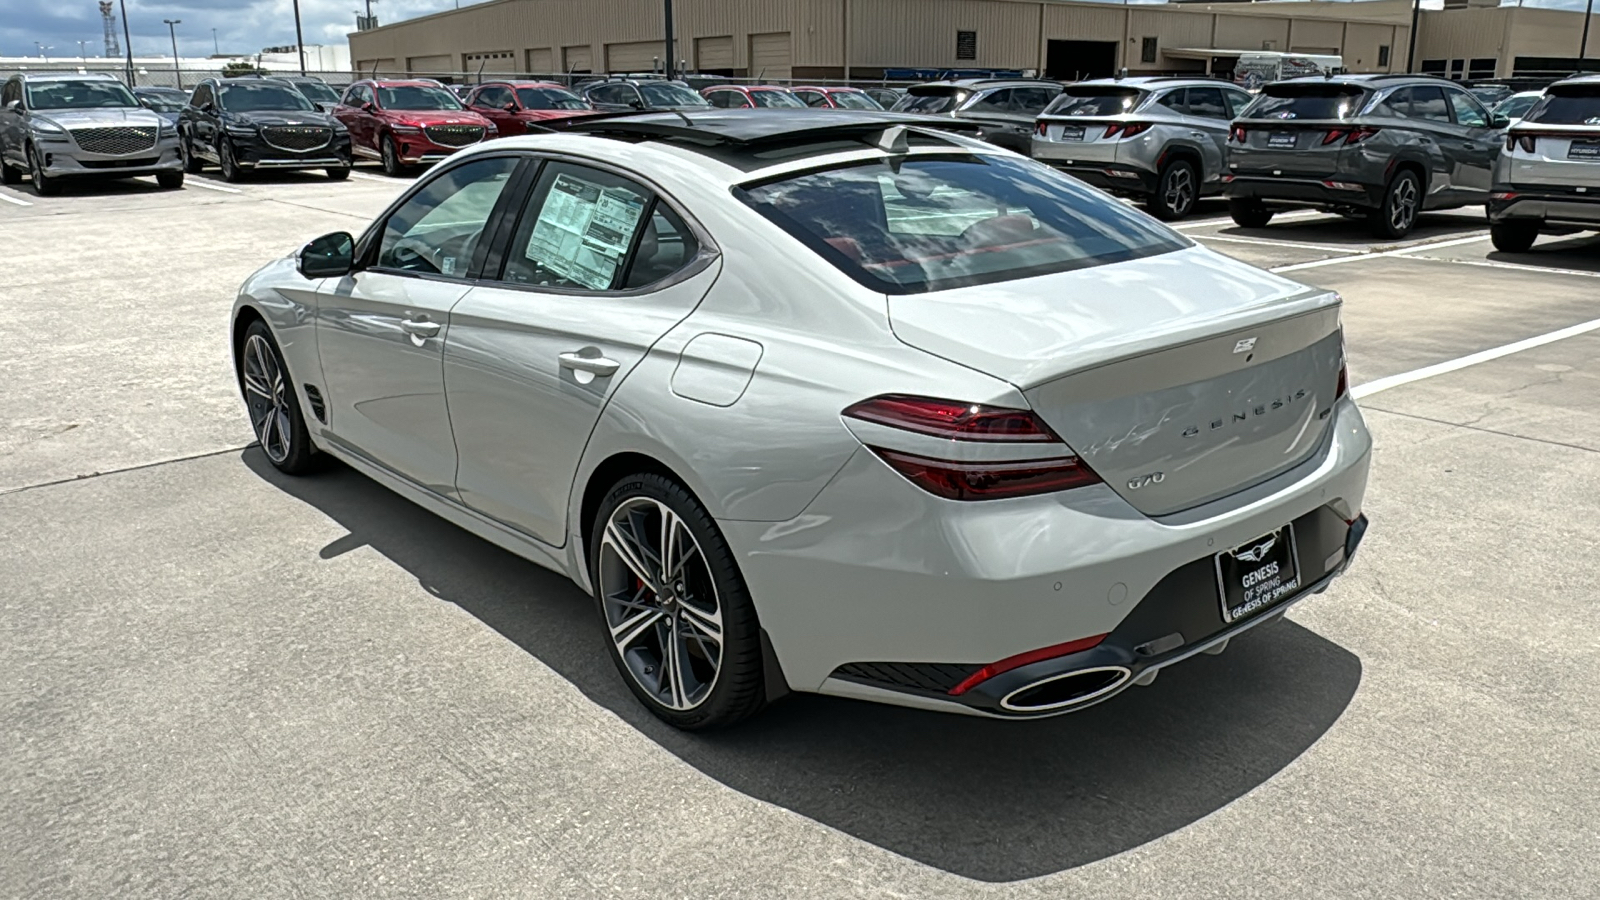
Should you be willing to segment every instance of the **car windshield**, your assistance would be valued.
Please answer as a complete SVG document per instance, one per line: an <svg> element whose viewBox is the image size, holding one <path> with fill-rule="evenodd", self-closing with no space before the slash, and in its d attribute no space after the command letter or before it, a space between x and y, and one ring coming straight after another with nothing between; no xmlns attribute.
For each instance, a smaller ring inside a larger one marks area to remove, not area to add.
<svg viewBox="0 0 1600 900"><path fill-rule="evenodd" d="M806 104L786 91L770 90L749 91L749 96L752 102L756 107L775 108L804 108Z"/></svg>
<svg viewBox="0 0 1600 900"><path fill-rule="evenodd" d="M128 89L115 81L64 80L62 81L26 82L27 108L35 110L52 110L135 107L139 105Z"/></svg>
<svg viewBox="0 0 1600 900"><path fill-rule="evenodd" d="M1130 112L1138 106L1146 92L1133 88L1093 86L1069 88L1046 109L1044 114L1068 117L1092 117L1115 116Z"/></svg>
<svg viewBox="0 0 1600 900"><path fill-rule="evenodd" d="M314 103L324 103L337 104L340 98L338 93L327 85L319 82L292 82L293 86L305 97Z"/></svg>
<svg viewBox="0 0 1600 900"><path fill-rule="evenodd" d="M882 106L865 93L849 91L836 91L831 93L831 98L836 106L840 108L864 110L881 110Z"/></svg>
<svg viewBox="0 0 1600 900"><path fill-rule="evenodd" d="M240 84L223 84L218 91L218 100L223 109L232 112L299 110L312 110L312 104L298 91L286 85L266 83L244 83Z"/></svg>
<svg viewBox="0 0 1600 900"><path fill-rule="evenodd" d="M1027 161L994 156L939 154L870 162L785 177L737 190L741 199L864 286L889 294L908 294L1003 281L1142 258L1187 247L1189 242L1131 208L1066 176Z"/></svg>
<svg viewBox="0 0 1600 900"><path fill-rule="evenodd" d="M951 112L958 108L971 93L967 90L947 88L925 88L911 87L907 95L896 104L896 111L932 114Z"/></svg>
<svg viewBox="0 0 1600 900"><path fill-rule="evenodd" d="M380 108L391 110L460 110L462 106L455 96L443 88L423 85L398 85L400 86L380 87L377 90Z"/></svg>
<svg viewBox="0 0 1600 900"><path fill-rule="evenodd" d="M1600 125L1600 85L1583 85L1550 89L1541 102L1528 112L1522 121L1556 125Z"/></svg>
<svg viewBox="0 0 1600 900"><path fill-rule="evenodd" d="M651 82L638 85L638 88L646 104L653 107L699 107L710 105L701 95L682 85L668 82Z"/></svg>
<svg viewBox="0 0 1600 900"><path fill-rule="evenodd" d="M583 110L591 108L588 103L571 92L556 88L524 88L516 88L516 94L523 108L535 110Z"/></svg>
<svg viewBox="0 0 1600 900"><path fill-rule="evenodd" d="M1340 120L1350 118L1361 106L1362 88L1351 85L1327 84L1287 84L1268 85L1250 106L1240 114L1240 118L1261 119Z"/></svg>
<svg viewBox="0 0 1600 900"><path fill-rule="evenodd" d="M145 93L138 96L141 103L148 108L158 112L180 112L187 104L187 99L183 94Z"/></svg>
<svg viewBox="0 0 1600 900"><path fill-rule="evenodd" d="M1522 96L1514 96L1506 99L1494 108L1494 114L1505 116L1509 118L1521 118L1541 99L1541 95L1534 94Z"/></svg>

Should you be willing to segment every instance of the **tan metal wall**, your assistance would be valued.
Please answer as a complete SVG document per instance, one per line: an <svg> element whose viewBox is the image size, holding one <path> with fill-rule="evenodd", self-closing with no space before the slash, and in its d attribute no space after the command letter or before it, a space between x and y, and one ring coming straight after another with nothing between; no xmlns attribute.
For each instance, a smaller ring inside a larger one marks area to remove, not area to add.
<svg viewBox="0 0 1600 900"><path fill-rule="evenodd" d="M867 67L902 66L929 67L1034 68L1038 66L1040 8L1038 4L988 0L852 0L852 65ZM956 59L957 31L977 31L976 60Z"/></svg>
<svg viewBox="0 0 1600 900"><path fill-rule="evenodd" d="M1352 22L1347 25L1343 56L1347 66L1358 71L1404 71L1407 31L1396 26ZM1379 46L1388 46L1390 50L1388 66L1379 66Z"/></svg>

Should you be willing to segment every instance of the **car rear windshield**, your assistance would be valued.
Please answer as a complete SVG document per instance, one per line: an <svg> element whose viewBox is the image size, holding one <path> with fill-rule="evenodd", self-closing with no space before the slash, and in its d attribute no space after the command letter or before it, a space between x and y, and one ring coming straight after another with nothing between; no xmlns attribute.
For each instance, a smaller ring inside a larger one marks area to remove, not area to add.
<svg viewBox="0 0 1600 900"><path fill-rule="evenodd" d="M773 90L760 90L758 91L751 91L748 95L754 106L766 108L805 108L805 104L787 91Z"/></svg>
<svg viewBox="0 0 1600 900"><path fill-rule="evenodd" d="M1186 240L1123 204L1072 179L1028 161L988 155L938 154L866 162L784 177L737 189L739 198L864 286L889 294L908 294L1011 280L1157 255L1190 246Z"/></svg>
<svg viewBox="0 0 1600 900"><path fill-rule="evenodd" d="M1130 112L1138 106L1147 93L1136 88L1096 86L1069 87L1047 107L1044 114L1068 117L1090 117L1115 116Z"/></svg>
<svg viewBox="0 0 1600 900"><path fill-rule="evenodd" d="M1554 125L1600 125L1600 85L1585 85L1550 89L1542 101L1529 111L1522 121Z"/></svg>
<svg viewBox="0 0 1600 900"><path fill-rule="evenodd" d="M314 107L299 91L289 86L266 83L246 83L221 86L218 92L219 101L222 108L231 112L310 110Z"/></svg>
<svg viewBox="0 0 1600 900"><path fill-rule="evenodd" d="M964 89L944 87L914 87L908 88L908 93L896 105L896 111L930 114L953 112L970 96L971 92Z"/></svg>
<svg viewBox="0 0 1600 900"><path fill-rule="evenodd" d="M523 108L538 110L583 110L591 108L589 103L570 92L555 88L524 88L516 88L516 94Z"/></svg>
<svg viewBox="0 0 1600 900"><path fill-rule="evenodd" d="M438 87L415 85L402 85L378 88L379 106L389 110L458 110L463 108L457 98L447 90Z"/></svg>
<svg viewBox="0 0 1600 900"><path fill-rule="evenodd" d="M89 81L66 80L62 81L26 82L27 108L35 110L50 110L137 107L138 103L126 87L114 81Z"/></svg>
<svg viewBox="0 0 1600 900"><path fill-rule="evenodd" d="M638 88L647 104L653 107L702 107L710 105L700 94L682 85L666 82L642 83Z"/></svg>
<svg viewBox="0 0 1600 900"><path fill-rule="evenodd" d="M864 92L836 91L831 94L831 98L836 106L840 108L863 110L881 110L882 106Z"/></svg>
<svg viewBox="0 0 1600 900"><path fill-rule="evenodd" d="M340 99L339 94L327 85L319 82L292 82L293 86L304 96L314 103L324 103L337 104Z"/></svg>
<svg viewBox="0 0 1600 900"><path fill-rule="evenodd" d="M1241 113L1240 118L1263 119L1339 120L1350 118L1361 108L1364 90L1358 86L1334 84L1288 84L1268 85L1251 105Z"/></svg>

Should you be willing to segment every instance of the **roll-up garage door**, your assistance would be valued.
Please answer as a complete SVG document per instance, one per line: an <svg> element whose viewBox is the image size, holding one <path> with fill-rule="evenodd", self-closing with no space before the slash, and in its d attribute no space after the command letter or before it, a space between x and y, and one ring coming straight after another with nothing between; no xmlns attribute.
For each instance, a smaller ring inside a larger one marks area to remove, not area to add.
<svg viewBox="0 0 1600 900"><path fill-rule="evenodd" d="M516 54L508 49L503 51L491 51L465 54L463 58L464 64L464 71L468 73L477 73L481 70L484 74L494 73L499 74L511 74L516 72Z"/></svg>
<svg viewBox="0 0 1600 900"><path fill-rule="evenodd" d="M390 58L371 60L362 60L357 63L356 68L362 77L373 77L375 72L378 75L390 75L403 74L403 70L400 68L398 60Z"/></svg>
<svg viewBox="0 0 1600 900"><path fill-rule="evenodd" d="M592 51L589 45L563 47L563 71L586 73L593 71Z"/></svg>
<svg viewBox="0 0 1600 900"><path fill-rule="evenodd" d="M456 68L450 55L433 55L429 56L408 57L407 62L407 68L410 73L415 74L448 73L454 72Z"/></svg>
<svg viewBox="0 0 1600 900"><path fill-rule="evenodd" d="M696 39L696 49L695 63L698 70L731 70L733 66L733 38L729 36L700 38Z"/></svg>
<svg viewBox="0 0 1600 900"><path fill-rule="evenodd" d="M749 75L768 80L786 80L790 78L792 62L790 33L779 33L757 34L750 35L750 58Z"/></svg>
<svg viewBox="0 0 1600 900"><path fill-rule="evenodd" d="M526 51L526 71L535 74L550 74L558 71L555 67L552 50L548 48L539 48Z"/></svg>
<svg viewBox="0 0 1600 900"><path fill-rule="evenodd" d="M664 49L663 42L650 42L620 43L606 45L606 59L607 71L611 73L649 73L660 67Z"/></svg>

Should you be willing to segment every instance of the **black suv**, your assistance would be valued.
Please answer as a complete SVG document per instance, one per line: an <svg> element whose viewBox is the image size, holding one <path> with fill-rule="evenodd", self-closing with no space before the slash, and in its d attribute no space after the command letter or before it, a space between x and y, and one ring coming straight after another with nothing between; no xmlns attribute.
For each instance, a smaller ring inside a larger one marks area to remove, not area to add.
<svg viewBox="0 0 1600 900"><path fill-rule="evenodd" d="M1064 89L1059 82L1024 79L960 79L911 86L894 105L894 111L948 117L971 122L977 126L982 139L1027 156L1037 118Z"/></svg>
<svg viewBox="0 0 1600 900"><path fill-rule="evenodd" d="M590 82L578 86L577 91L599 111L706 109L710 103L684 82L659 78L619 76Z"/></svg>
<svg viewBox="0 0 1600 900"><path fill-rule="evenodd" d="M344 125L332 116L317 109L295 86L275 79L259 78L218 79L209 77L196 86L189 103L178 115L179 144L187 173L198 174L206 163L218 164L226 181L241 181L247 172L259 169L324 169L331 180L347 179L352 163L350 135Z"/></svg>
<svg viewBox="0 0 1600 900"><path fill-rule="evenodd" d="M1278 205L1312 206L1367 219L1376 237L1401 238L1413 229L1418 212L1484 203L1489 199L1491 177L1508 120L1491 115L1471 93L1452 82L1436 77L1408 75L1346 75L1290 79L1271 84L1232 123L1225 188L1233 219L1243 227L1265 227Z"/></svg>

